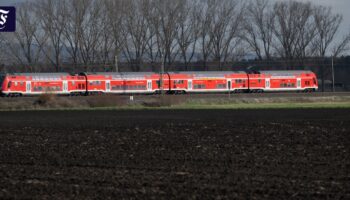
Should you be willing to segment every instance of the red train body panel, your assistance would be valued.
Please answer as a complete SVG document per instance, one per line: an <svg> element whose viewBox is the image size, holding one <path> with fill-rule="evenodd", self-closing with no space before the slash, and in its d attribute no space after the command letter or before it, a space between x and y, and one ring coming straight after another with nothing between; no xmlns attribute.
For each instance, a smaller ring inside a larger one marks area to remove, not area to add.
<svg viewBox="0 0 350 200"><path fill-rule="evenodd" d="M0 90L2 95L7 96L34 95L48 93L72 95L79 94L97 94L101 93L124 94L132 94L134 93L147 94L159 93L162 89L168 93L197 93L220 92L269 92L292 91L317 91L318 85L316 75L310 71L260 71L253 73L247 73L243 71L219 71L215 72L169 72L162 75L156 73L148 72L94 73L84 73L73 75L66 73L27 73L5 74L0 76Z"/></svg>

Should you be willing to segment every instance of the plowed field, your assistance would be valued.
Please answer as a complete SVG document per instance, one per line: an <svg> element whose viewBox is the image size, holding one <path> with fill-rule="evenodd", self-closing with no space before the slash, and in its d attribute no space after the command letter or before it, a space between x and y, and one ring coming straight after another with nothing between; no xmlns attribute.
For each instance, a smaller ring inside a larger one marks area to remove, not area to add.
<svg viewBox="0 0 350 200"><path fill-rule="evenodd" d="M83 111L48 111L0 112L0 199L67 199L122 199L230 199L234 198L245 199L350 199L350 109L294 109L276 110L169 110Z"/></svg>

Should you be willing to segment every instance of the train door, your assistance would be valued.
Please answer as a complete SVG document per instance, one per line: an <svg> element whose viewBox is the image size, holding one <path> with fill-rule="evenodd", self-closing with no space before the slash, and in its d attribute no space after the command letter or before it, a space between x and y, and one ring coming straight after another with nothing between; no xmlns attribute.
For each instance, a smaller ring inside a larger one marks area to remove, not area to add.
<svg viewBox="0 0 350 200"><path fill-rule="evenodd" d="M26 81L26 93L30 93L31 91L31 82L30 81Z"/></svg>
<svg viewBox="0 0 350 200"><path fill-rule="evenodd" d="M111 89L110 84L110 80L106 80L106 92L110 92L110 87Z"/></svg>
<svg viewBox="0 0 350 200"><path fill-rule="evenodd" d="M232 86L232 82L230 78L227 82L227 87L228 91L231 91Z"/></svg>
<svg viewBox="0 0 350 200"><path fill-rule="evenodd" d="M66 92L64 93L68 92L68 83L65 79L63 82L63 92Z"/></svg>
<svg viewBox="0 0 350 200"><path fill-rule="evenodd" d="M265 80L265 87L266 89L270 89L271 85L270 84L270 80L271 79L267 78Z"/></svg>
<svg viewBox="0 0 350 200"><path fill-rule="evenodd" d="M148 91L152 91L152 80L147 80L147 89Z"/></svg>
<svg viewBox="0 0 350 200"><path fill-rule="evenodd" d="M301 78L297 78L297 88L300 89L301 87Z"/></svg>
<svg viewBox="0 0 350 200"><path fill-rule="evenodd" d="M190 90L192 90L192 80L188 80L188 85L187 89Z"/></svg>

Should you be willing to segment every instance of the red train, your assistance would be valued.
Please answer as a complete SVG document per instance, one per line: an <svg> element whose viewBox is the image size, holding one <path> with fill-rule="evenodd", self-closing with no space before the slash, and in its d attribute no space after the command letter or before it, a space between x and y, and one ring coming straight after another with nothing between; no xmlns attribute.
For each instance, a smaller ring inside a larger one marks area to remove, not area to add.
<svg viewBox="0 0 350 200"><path fill-rule="evenodd" d="M117 94L131 94L135 93L144 94L150 94L159 93L162 89L169 94L192 93L225 92L266 92L297 91L312 92L318 90L318 84L316 76L312 71L256 71L253 73L249 73L242 71L216 71L214 72L170 72L162 74L150 72L90 73L82 73L73 75L68 73L22 73L4 74L0 75L0 89L2 96L10 96L37 95L45 93L49 93L69 95L77 95L110 93Z"/></svg>

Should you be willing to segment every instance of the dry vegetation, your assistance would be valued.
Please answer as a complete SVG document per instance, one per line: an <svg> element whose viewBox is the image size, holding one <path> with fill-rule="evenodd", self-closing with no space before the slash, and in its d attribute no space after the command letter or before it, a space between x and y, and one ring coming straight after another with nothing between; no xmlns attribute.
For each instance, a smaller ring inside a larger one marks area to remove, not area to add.
<svg viewBox="0 0 350 200"><path fill-rule="evenodd" d="M316 96L290 95L276 95L270 96L270 94L258 95L249 94L240 96L232 95L229 97L225 95L151 95L137 95L133 96L133 100L130 100L130 96L126 95L113 95L91 96L59 96L52 94L45 94L35 97L11 98L0 98L0 110L31 110L54 109L84 109L107 108L177 108L189 108L197 106L206 106L210 107L215 106L231 106L239 107L240 105L245 106L251 106L265 104L273 105L282 104L286 105L291 104L320 104L331 105L333 104L350 105L350 96L346 95Z"/></svg>

